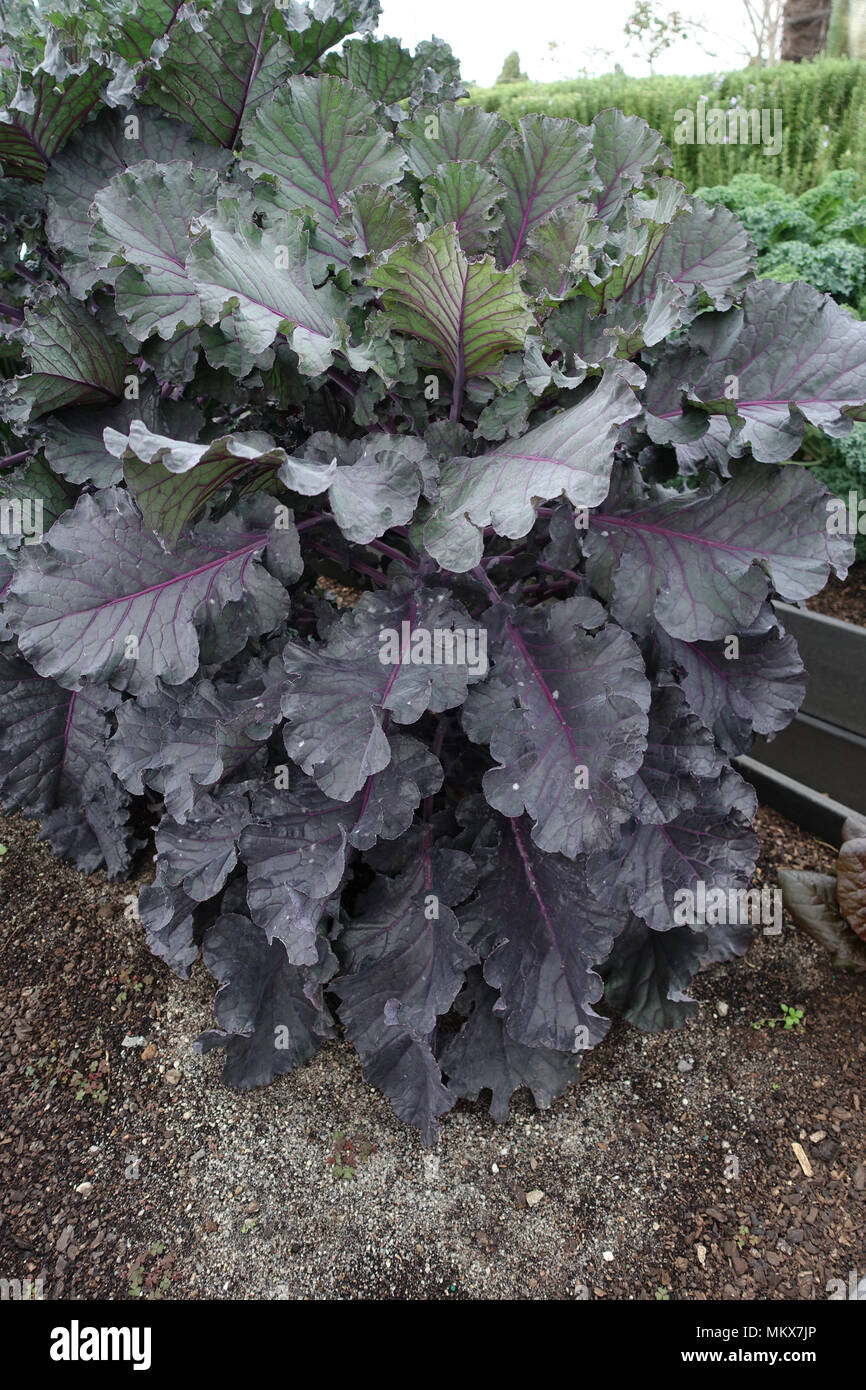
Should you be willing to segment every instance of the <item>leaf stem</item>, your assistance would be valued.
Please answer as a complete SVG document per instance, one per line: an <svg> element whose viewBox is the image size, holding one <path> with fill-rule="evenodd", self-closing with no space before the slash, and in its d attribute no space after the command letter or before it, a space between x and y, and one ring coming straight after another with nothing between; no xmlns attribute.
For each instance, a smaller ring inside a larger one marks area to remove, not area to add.
<svg viewBox="0 0 866 1390"><path fill-rule="evenodd" d="M444 740L447 715L442 714L437 717L435 730L431 746L431 751L434 757L438 760ZM432 810L434 796L431 794L424 798L422 806L422 818L425 823L429 822Z"/></svg>
<svg viewBox="0 0 866 1390"><path fill-rule="evenodd" d="M553 574L583 584L585 579L577 572L570 569L553 566L538 561L538 569L546 573Z"/></svg>
<svg viewBox="0 0 866 1390"><path fill-rule="evenodd" d="M459 421L463 405L465 382L465 364L461 353L457 365L453 387L453 395L449 418L451 422Z"/></svg>
<svg viewBox="0 0 866 1390"><path fill-rule="evenodd" d="M349 562L351 568L380 584L388 584L385 576L376 569L350 557ZM343 565L343 557L337 552L325 547L319 546L318 551L322 555L338 564Z"/></svg>
<svg viewBox="0 0 866 1390"><path fill-rule="evenodd" d="M317 525L332 519L327 513L319 513L314 516L296 523L296 529L299 533Z"/></svg>
<svg viewBox="0 0 866 1390"><path fill-rule="evenodd" d="M471 572L487 590L495 602L498 603L502 601L500 595L480 564L471 571Z"/></svg>
<svg viewBox="0 0 866 1390"><path fill-rule="evenodd" d="M335 367L329 367L327 374L329 378L354 400L356 393L355 388L348 377L347 377Z"/></svg>
<svg viewBox="0 0 866 1390"><path fill-rule="evenodd" d="M17 273L27 282L36 287L40 287L42 283L37 276L32 273L21 261L17 261L14 268Z"/></svg>
<svg viewBox="0 0 866 1390"><path fill-rule="evenodd" d="M384 542L377 540L368 543L368 547L389 558L397 560L414 568L417 568L417 562L397 549Z"/></svg>

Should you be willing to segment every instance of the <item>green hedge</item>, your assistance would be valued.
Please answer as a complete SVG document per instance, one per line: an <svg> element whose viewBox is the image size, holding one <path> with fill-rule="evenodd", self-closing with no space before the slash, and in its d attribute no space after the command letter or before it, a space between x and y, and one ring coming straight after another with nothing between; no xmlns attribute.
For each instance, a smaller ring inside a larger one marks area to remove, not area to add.
<svg viewBox="0 0 866 1390"><path fill-rule="evenodd" d="M866 169L866 63L837 59L823 59L811 63L787 64L710 76L630 78L622 74L544 84L520 83L470 91L470 99L514 122L528 111L573 118L586 125L600 111L611 106L641 117L662 133L673 154L673 173L692 191L698 186L727 183L735 173L754 172L778 181L785 190L797 194L813 186L832 168ZM782 148L778 157L764 155L762 146L675 144L676 110L694 109L702 97L713 107L769 108L782 110Z"/></svg>

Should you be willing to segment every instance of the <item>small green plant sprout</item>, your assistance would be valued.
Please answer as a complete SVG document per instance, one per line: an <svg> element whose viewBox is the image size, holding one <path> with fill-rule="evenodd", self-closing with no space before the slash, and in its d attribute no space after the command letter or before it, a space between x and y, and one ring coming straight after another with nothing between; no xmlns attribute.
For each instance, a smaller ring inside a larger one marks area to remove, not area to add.
<svg viewBox="0 0 866 1390"><path fill-rule="evenodd" d="M91 1061L87 1074L77 1070L72 1073L70 1080L70 1084L76 1087L75 1094L76 1101L81 1101L87 1097L91 1097L98 1105L103 1106L107 1103L110 1083L110 1070L107 1057Z"/></svg>
<svg viewBox="0 0 866 1390"><path fill-rule="evenodd" d="M791 1030L801 1025L804 1018L804 1010L781 1003L781 1017L756 1020L752 1025L754 1029L773 1028L781 1024L784 1030Z"/></svg>
<svg viewBox="0 0 866 1390"><path fill-rule="evenodd" d="M122 987L115 998L115 1004L121 1004L127 1002L130 991L134 994L139 994L145 986L149 986L152 982L152 975L145 976L143 980L139 980L129 967L124 967L120 970L117 980Z"/></svg>
<svg viewBox="0 0 866 1390"><path fill-rule="evenodd" d="M656 1301L670 1301L670 1294L668 1289L661 1285L656 1288L654 1296Z"/></svg>
<svg viewBox="0 0 866 1390"><path fill-rule="evenodd" d="M257 1220L248 1218L243 1223L241 1233L245 1235L253 1232L257 1229Z"/></svg>
<svg viewBox="0 0 866 1390"><path fill-rule="evenodd" d="M165 1253L165 1243L157 1241L153 1243L130 1264L128 1273L130 1294L132 1298L144 1297L149 1300L163 1300L172 1283L172 1267L175 1261L175 1255Z"/></svg>
<svg viewBox="0 0 866 1390"><path fill-rule="evenodd" d="M738 1227L738 1232L735 1241L740 1251L745 1248L757 1246L759 1242L758 1237L752 1234L748 1225L743 1224Z"/></svg>
<svg viewBox="0 0 866 1390"><path fill-rule="evenodd" d="M81 1049L76 1047L67 1050L66 1043L52 1039L51 1045L55 1050L28 1063L24 1069L24 1074L31 1079L32 1090L36 1091L43 1087L48 1094L58 1085L69 1086L78 1102L89 1098L97 1105L104 1106L108 1101L111 1078L108 1055L79 1064Z"/></svg>
<svg viewBox="0 0 866 1390"><path fill-rule="evenodd" d="M7 847L4 843L0 843L0 860L7 854Z"/></svg>
<svg viewBox="0 0 866 1390"><path fill-rule="evenodd" d="M377 1152L377 1146L370 1141L362 1138L349 1139L342 1130L336 1130L334 1136L332 1152L326 1161L333 1168L333 1175L336 1179L353 1180L357 1177L356 1169L359 1163L368 1161L371 1156Z"/></svg>

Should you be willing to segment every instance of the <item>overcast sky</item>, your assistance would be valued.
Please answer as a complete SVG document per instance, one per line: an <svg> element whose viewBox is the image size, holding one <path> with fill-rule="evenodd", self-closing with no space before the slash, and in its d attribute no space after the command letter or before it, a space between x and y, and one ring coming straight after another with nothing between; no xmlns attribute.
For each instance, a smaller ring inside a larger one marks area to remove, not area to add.
<svg viewBox="0 0 866 1390"><path fill-rule="evenodd" d="M433 34L447 41L460 61L464 79L491 86L500 72L505 56L514 48L519 52L522 70L533 80L544 81L580 75L583 68L594 74L608 72L618 61L629 75L642 76L650 72L645 60L627 46L622 30L635 0L437 0L431 5L418 0L382 0L382 13L377 33L398 38L409 48ZM656 73L698 74L743 67L747 23L742 0L729 0L723 7L710 0L661 0L662 13L676 9L689 21L702 22L714 35L700 34L704 49L695 40L679 40L655 64ZM547 50L550 40L561 45L553 58Z"/></svg>

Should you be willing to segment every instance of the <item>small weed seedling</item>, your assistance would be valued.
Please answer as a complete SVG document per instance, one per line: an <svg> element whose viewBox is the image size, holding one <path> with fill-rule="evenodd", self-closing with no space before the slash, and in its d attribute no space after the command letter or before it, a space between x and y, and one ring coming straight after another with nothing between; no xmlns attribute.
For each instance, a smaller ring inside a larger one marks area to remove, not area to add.
<svg viewBox="0 0 866 1390"><path fill-rule="evenodd" d="M801 1025L804 1018L804 1011L795 1007L781 1004L781 1017L757 1020L752 1025L754 1029L773 1028L781 1024L784 1030L791 1030Z"/></svg>
<svg viewBox="0 0 866 1390"><path fill-rule="evenodd" d="M81 1054L80 1048L74 1047L64 1054L63 1049L65 1045L60 1043L57 1052L41 1057L25 1065L24 1075L32 1079L32 1089L37 1092L43 1084L49 1095L57 1085L68 1085L74 1092L75 1100L79 1102L89 1098L100 1106L105 1106L108 1100L110 1085L110 1066L107 1054L84 1064L86 1071L78 1065Z"/></svg>
<svg viewBox="0 0 866 1390"><path fill-rule="evenodd" d="M353 1180L357 1177L356 1170L359 1163L368 1161L371 1156L377 1152L377 1146L366 1139L350 1139L340 1130L336 1130L334 1136L332 1154L326 1160L333 1170L333 1175L336 1179Z"/></svg>
<svg viewBox="0 0 866 1390"><path fill-rule="evenodd" d="M143 980L138 979L129 967L124 967L120 970L117 980L122 987L116 996L115 1003L120 1004L127 1002L130 992L137 995L146 987L151 986L153 975L146 975Z"/></svg>
<svg viewBox="0 0 866 1390"><path fill-rule="evenodd" d="M134 1298L144 1297L149 1300L162 1300L170 1287L175 1256L171 1254L165 1254L165 1245L161 1242L154 1242L132 1262L129 1268L129 1278L130 1296Z"/></svg>

